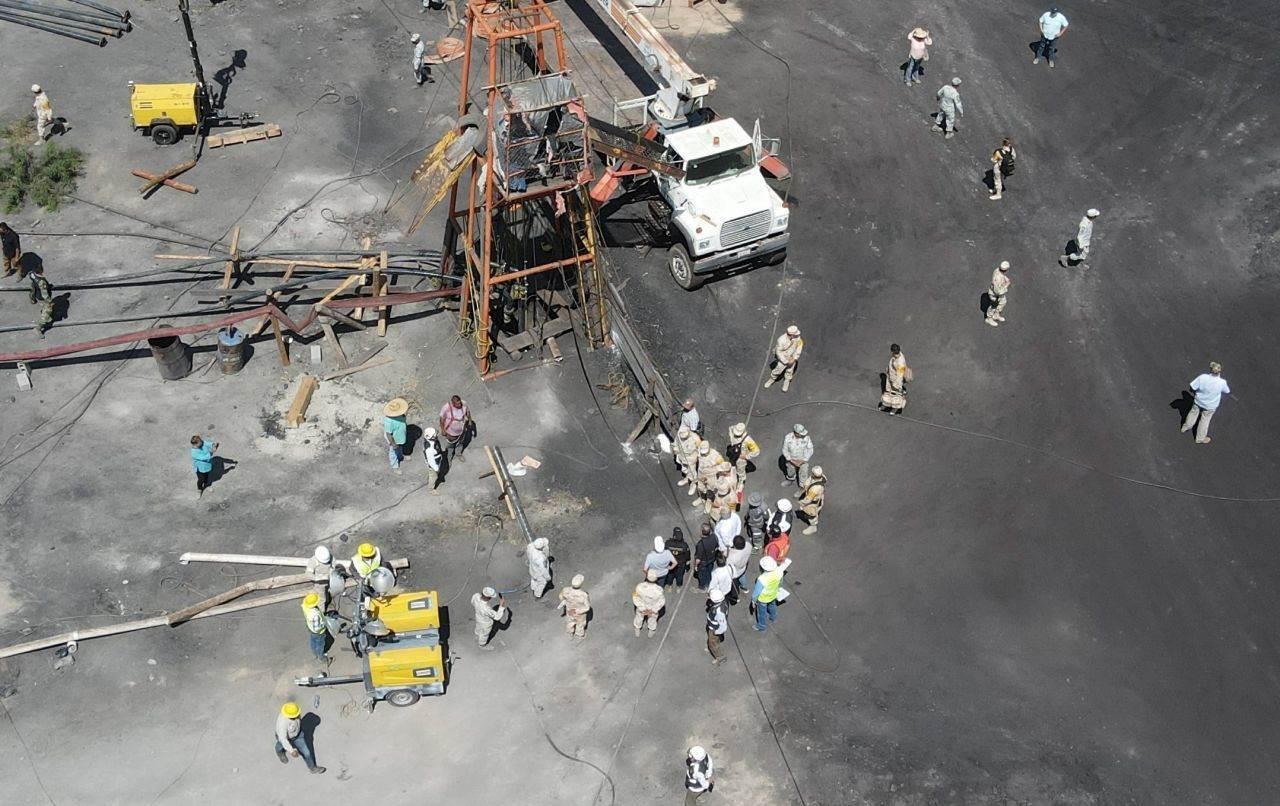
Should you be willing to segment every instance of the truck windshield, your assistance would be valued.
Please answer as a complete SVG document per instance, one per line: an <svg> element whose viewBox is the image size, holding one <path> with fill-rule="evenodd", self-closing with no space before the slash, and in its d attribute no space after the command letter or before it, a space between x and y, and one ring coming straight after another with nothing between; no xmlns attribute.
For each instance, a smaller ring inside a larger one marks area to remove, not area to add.
<svg viewBox="0 0 1280 806"><path fill-rule="evenodd" d="M754 153L752 145L746 145L740 148L692 161L687 164L685 181L689 184L699 184L734 175L755 166Z"/></svg>

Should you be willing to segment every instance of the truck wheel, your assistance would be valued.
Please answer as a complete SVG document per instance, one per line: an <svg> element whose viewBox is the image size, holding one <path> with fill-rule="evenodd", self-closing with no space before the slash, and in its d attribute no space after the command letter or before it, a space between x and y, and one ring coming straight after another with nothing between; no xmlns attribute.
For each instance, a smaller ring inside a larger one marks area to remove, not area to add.
<svg viewBox="0 0 1280 806"><path fill-rule="evenodd" d="M677 243L668 250L668 268L675 282L682 288L688 291L695 290L703 284L703 280L694 274L692 262L685 247L681 244Z"/></svg>
<svg viewBox="0 0 1280 806"><path fill-rule="evenodd" d="M785 262L787 255L787 250L783 249L775 253L768 258L767 265L774 266L780 265Z"/></svg>
<svg viewBox="0 0 1280 806"><path fill-rule="evenodd" d="M157 145L164 146L170 145L177 141L179 133L177 127L171 124L163 123L151 126L151 136L153 140Z"/></svg>
<svg viewBox="0 0 1280 806"><path fill-rule="evenodd" d="M419 693L408 689L399 689L388 693L385 699L390 705L397 707L407 707L416 703L420 698Z"/></svg>

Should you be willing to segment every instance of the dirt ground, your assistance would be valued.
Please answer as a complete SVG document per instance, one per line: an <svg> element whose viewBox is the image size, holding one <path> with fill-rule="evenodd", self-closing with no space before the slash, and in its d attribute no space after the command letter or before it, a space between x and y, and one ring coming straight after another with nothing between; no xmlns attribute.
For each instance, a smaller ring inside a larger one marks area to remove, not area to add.
<svg viewBox="0 0 1280 806"><path fill-rule="evenodd" d="M629 249L624 211L611 224L610 264L651 350L679 392L696 394L715 440L744 418L767 452L750 488L780 493L771 462L790 423L806 422L832 484L820 532L796 539L782 622L761 637L734 611L727 664L713 669L703 651L702 594L672 593L658 639L631 637L629 592L652 535L698 526L669 464L646 441L620 446L638 412L611 410L603 385L619 365L611 350L577 355L569 341L564 362L482 383L450 313L425 305L398 314L387 335L392 364L320 386L303 428L280 427L299 374L316 370L302 344L284 369L267 339L237 376L209 368L210 338L196 341L196 374L164 382L144 349L36 366L33 391L0 394L0 643L170 612L268 570L176 564L184 550L304 555L319 543L346 557L365 538L413 562L407 584L438 590L450 609L450 691L406 709L359 710L356 689L297 689L292 678L314 672L296 603L82 643L69 666L44 651L0 663L0 774L16 804L338 803L350 800L618 804L680 801L684 748L701 742L717 760L716 803L923 804L1267 803L1277 800L1275 600L1268 585L1277 484L1276 421L1262 409L1280 390L1265 363L1275 342L1277 142L1270 9L1255 0L1202 8L1180 0L1062 7L1072 22L1055 70L1029 64L1037 7L1021 3L884 5L806 0L644 10L694 66L719 79L713 106L784 140L794 238L789 261L683 293L667 277L661 252ZM129 167L156 170L188 158L187 141L163 150L127 128L127 81L185 80L187 51L173 5L149 0L132 9L137 29L101 50L3 24L0 52L19 53L0 98L0 120L27 113L30 83L42 83L89 162L74 205L8 217L57 284L151 269L155 252L205 250L240 226L242 247L335 249L403 240L400 217L378 215L455 111L456 69L419 88L411 77L409 32L443 36L444 16L402 1L350 6L230 0L192 10L209 76L241 60L227 89L228 110L257 110L286 131L281 139L211 152L185 178L201 192L139 198ZM520 531L509 522L478 450L431 496L416 454L397 476L388 471L377 423L381 402L401 394L422 426L452 392L471 402L483 442L543 463L518 482L535 531L552 540L557 586L581 571L596 607L586 643L571 645L550 605L527 595ZM213 283L171 282L71 291L68 319L44 345L105 336L130 325L72 322L189 309ZM1223 362L1232 387L1206 447L1178 437L1173 402L1210 359ZM269 745L276 710L290 696L311 712L322 777L277 764ZM757 388L774 329L794 321L806 331L806 358L790 395ZM491 654L473 648L468 599L484 583L509 591L514 617ZM627 86L571 3L558 5L593 95ZM901 342L917 377L906 416L891 421L873 410L889 341ZM215 439L234 466L197 498L185 444L195 431ZM984 198L981 159L1003 135L1015 138L1021 157L1001 203ZM959 74L967 113L951 142L927 131L934 90ZM1090 270L1061 270L1054 260L1086 207L1101 207ZM926 25L936 40L923 87L905 88L896 70L913 26ZM979 300L999 259L1014 263L1007 325L984 327ZM0 326L27 324L33 310L16 284L0 290ZM0 352L32 347L33 334L0 331ZM408 242L438 248L440 213ZM347 354L372 346L373 333L342 334ZM354 673L357 659L340 649L333 672Z"/></svg>

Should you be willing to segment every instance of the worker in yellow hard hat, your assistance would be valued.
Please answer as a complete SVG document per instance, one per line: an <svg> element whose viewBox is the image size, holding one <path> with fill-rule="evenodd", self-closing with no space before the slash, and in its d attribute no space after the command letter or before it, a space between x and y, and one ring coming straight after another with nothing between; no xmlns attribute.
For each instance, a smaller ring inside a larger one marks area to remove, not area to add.
<svg viewBox="0 0 1280 806"><path fill-rule="evenodd" d="M370 542L364 542L359 545L357 553L351 557L352 569L360 579L366 578L374 570L382 565L380 550Z"/></svg>
<svg viewBox="0 0 1280 806"><path fill-rule="evenodd" d="M310 772L314 774L323 774L327 768L316 765L313 752L301 724L301 710L295 702L290 701L285 703L280 710L275 727L275 752L281 763L288 763L288 756L302 757L307 765ZM285 747L289 748L287 756Z"/></svg>
<svg viewBox="0 0 1280 806"><path fill-rule="evenodd" d="M301 607L309 634L310 649L314 656L326 667L331 663L331 658L326 654L327 642L329 637L327 621L324 614L320 597L317 593L311 592L304 597Z"/></svg>

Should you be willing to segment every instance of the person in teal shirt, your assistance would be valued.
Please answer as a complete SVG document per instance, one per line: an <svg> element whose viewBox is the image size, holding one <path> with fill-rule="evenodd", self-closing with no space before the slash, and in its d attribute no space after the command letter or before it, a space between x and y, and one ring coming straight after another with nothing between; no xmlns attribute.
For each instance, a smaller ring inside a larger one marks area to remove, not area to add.
<svg viewBox="0 0 1280 806"><path fill-rule="evenodd" d="M191 437L190 443L192 447L190 452L194 470L196 474L198 495L202 496L203 492L210 484L210 475L213 469L213 457L218 447L218 443L211 443L197 434Z"/></svg>
<svg viewBox="0 0 1280 806"><path fill-rule="evenodd" d="M402 398L395 398L384 406L384 438L388 447L388 456L391 469L398 473L400 464L404 459L404 446L407 439L407 425L406 416L408 409L408 402Z"/></svg>

